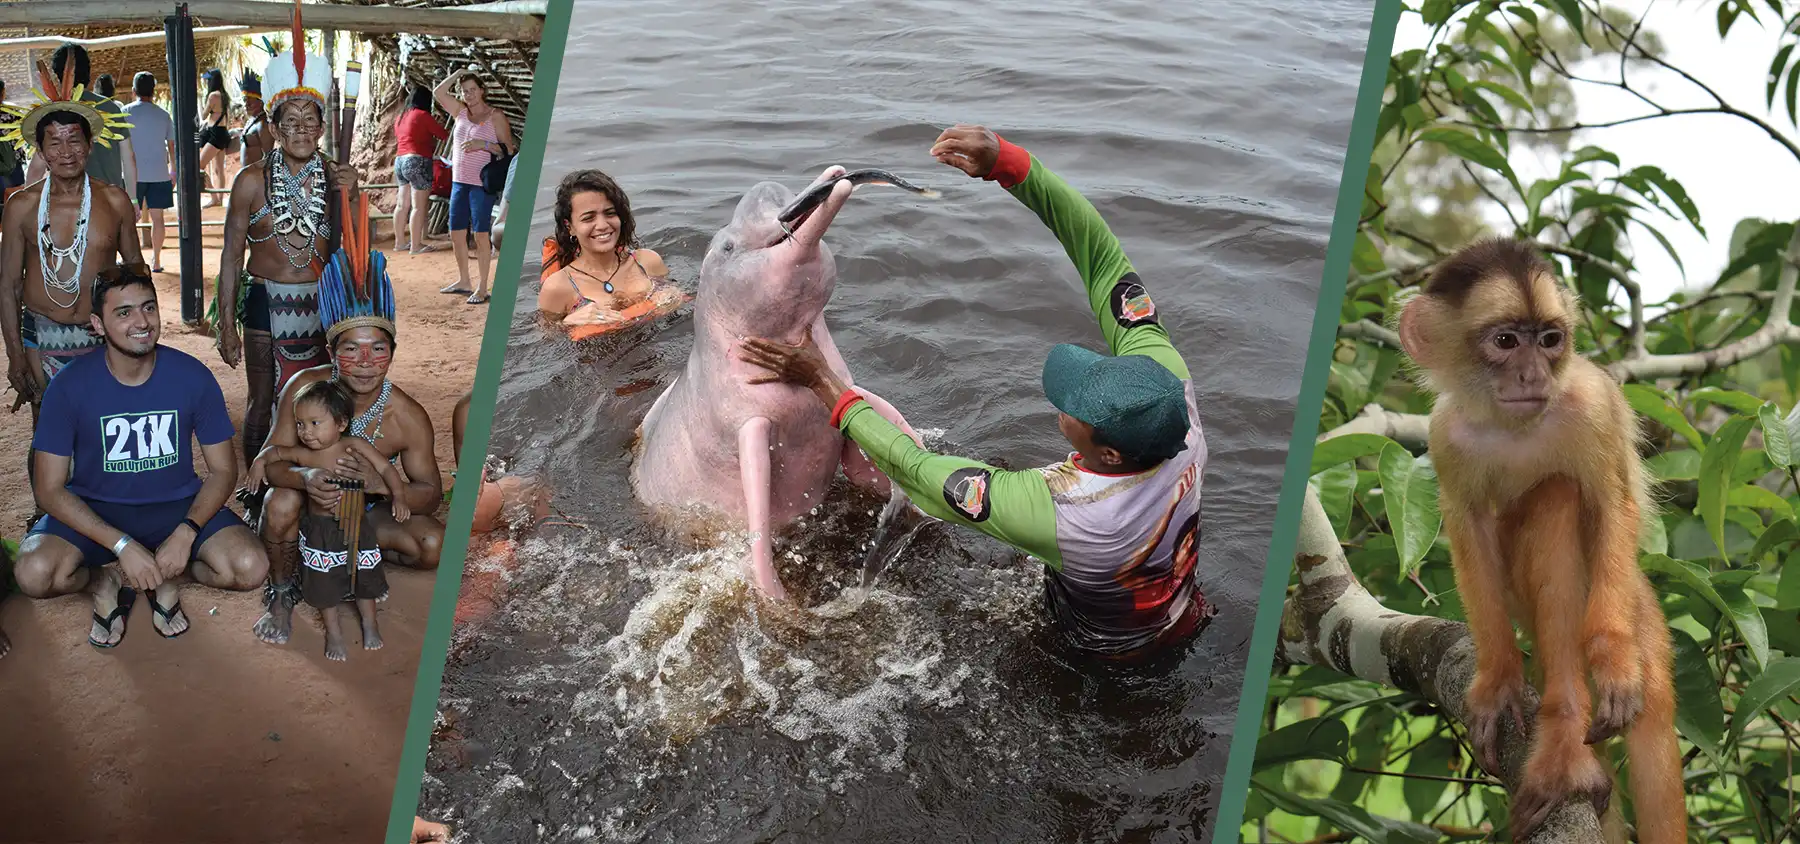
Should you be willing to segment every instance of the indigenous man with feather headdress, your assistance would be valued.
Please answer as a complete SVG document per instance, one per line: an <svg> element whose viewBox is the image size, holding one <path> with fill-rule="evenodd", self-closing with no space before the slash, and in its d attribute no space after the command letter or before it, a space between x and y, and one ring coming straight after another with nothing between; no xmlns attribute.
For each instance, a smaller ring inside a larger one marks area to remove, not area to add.
<svg viewBox="0 0 1800 844"><path fill-rule="evenodd" d="M399 467L405 478L397 488L385 478L394 477L383 467L367 464L358 448L329 471L271 459L264 475L271 486L261 500L261 533L271 559L266 613L253 628L257 638L276 645L288 641L293 607L303 598L295 566L300 557L299 532L309 501L316 512L336 512L344 498L343 480L362 485L365 514L360 530L373 533L382 559L419 568L436 568L445 526L430 515L442 501L442 481L435 454L435 435L431 419L419 403L387 379L396 343L394 298L384 256L370 248L367 199L359 196L354 202L343 199L344 243L320 276L319 296L332 362L297 374L282 391L268 445L285 451L299 444L295 398L310 384L327 380L339 382L350 394L352 416L347 435L363 439L390 465ZM391 511L393 498L401 498L412 517L398 522Z"/></svg>
<svg viewBox="0 0 1800 844"><path fill-rule="evenodd" d="M22 400L31 402L35 415L50 379L72 360L100 348L104 341L89 329L93 285L98 274L117 265L120 257L128 264L142 263L133 201L122 189L90 176L87 167L95 144L109 146L121 142L120 125L128 125L126 116L98 110L83 98L85 91L74 79L72 62L59 79L40 61L38 101L27 106L3 106L18 122L5 124L0 142L28 142L47 166L47 177L12 194L0 217L0 328L9 361L8 381Z"/></svg>
<svg viewBox="0 0 1800 844"><path fill-rule="evenodd" d="M339 193L354 198L358 193L354 171L326 158L319 146L325 127L326 93L332 86L331 66L325 57L306 54L298 2L289 49L271 59L262 81L275 142L260 161L244 166L234 179L225 228L218 293L218 344L223 362L234 368L244 362L248 391L242 446L248 462L266 445L274 399L299 371L328 363L324 327L319 314L319 275L341 239L336 213Z"/></svg>

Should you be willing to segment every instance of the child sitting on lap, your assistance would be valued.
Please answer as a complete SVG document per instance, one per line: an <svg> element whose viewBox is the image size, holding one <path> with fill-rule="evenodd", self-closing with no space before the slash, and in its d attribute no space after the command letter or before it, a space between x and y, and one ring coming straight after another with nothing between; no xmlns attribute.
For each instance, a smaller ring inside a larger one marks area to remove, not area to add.
<svg viewBox="0 0 1800 844"><path fill-rule="evenodd" d="M374 650L382 646L377 624L375 603L386 591L385 573L373 525L361 524L355 552L356 573L353 584L348 538L334 510L317 506L308 496L307 511L300 524L301 590L305 603L321 610L326 626L326 658L343 662L347 656L339 626L345 601L354 600L360 618L365 649ZM309 383L298 390L293 404L300 447L269 446L260 453L250 467L247 479L251 490L261 489L270 462L289 462L299 467L332 471L338 460L354 454L365 463L378 467L387 490L405 488L396 468L365 439L346 435L353 417L352 397L340 383L328 380ZM411 513L400 496L391 496L392 515L397 522L405 522Z"/></svg>

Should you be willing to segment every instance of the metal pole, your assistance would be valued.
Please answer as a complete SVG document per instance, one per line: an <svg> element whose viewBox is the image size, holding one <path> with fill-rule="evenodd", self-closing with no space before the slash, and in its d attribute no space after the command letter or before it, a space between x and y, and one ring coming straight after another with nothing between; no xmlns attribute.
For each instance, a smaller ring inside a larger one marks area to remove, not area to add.
<svg viewBox="0 0 1800 844"><path fill-rule="evenodd" d="M205 288L202 257L203 237L198 159L199 151L196 134L198 86L192 20L186 3L176 5L176 13L164 20L170 89L173 102L177 167L177 191L181 313L184 324L194 325L203 321L205 310Z"/></svg>

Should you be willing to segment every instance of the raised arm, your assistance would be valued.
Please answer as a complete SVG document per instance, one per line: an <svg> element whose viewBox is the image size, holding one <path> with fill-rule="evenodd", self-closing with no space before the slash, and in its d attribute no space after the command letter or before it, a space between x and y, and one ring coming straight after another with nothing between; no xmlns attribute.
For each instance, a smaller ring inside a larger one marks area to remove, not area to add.
<svg viewBox="0 0 1800 844"><path fill-rule="evenodd" d="M795 347L754 338L744 341L739 355L747 362L768 370L772 374L753 379L751 383L784 382L809 388L826 405L832 407L831 423L857 444L883 474L900 487L917 507L935 518L980 531L1059 568L1062 563L1056 542L1054 505L1042 473L1005 471L965 458L935 454L923 448L833 373L808 330L803 346Z"/></svg>
<svg viewBox="0 0 1800 844"><path fill-rule="evenodd" d="M996 182L1039 217L1058 239L1081 278L1091 309L1113 355L1142 354L1156 360L1184 380L1190 377L1189 370L1159 322L1155 307L1118 241L1091 202L1025 150L982 127L960 125L945 131L931 150L934 157L973 176Z"/></svg>
<svg viewBox="0 0 1800 844"><path fill-rule="evenodd" d="M448 75L432 91L433 98L444 111L453 119L461 114L466 106L451 93L454 86L467 71L459 70Z"/></svg>

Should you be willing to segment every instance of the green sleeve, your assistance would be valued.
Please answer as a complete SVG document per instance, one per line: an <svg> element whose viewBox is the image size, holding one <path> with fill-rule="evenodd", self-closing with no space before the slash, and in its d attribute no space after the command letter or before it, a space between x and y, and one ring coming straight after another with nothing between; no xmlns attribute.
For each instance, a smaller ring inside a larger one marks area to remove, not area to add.
<svg viewBox="0 0 1800 844"><path fill-rule="evenodd" d="M1054 232L1083 281L1089 303L1113 355L1140 354L1158 361L1184 381L1191 375L1164 328L1155 322L1155 308L1114 234L1090 202L1033 156L1025 179L1006 190L1035 213ZM1121 303L1136 310L1124 316L1118 310ZM1148 307L1148 320L1141 309Z"/></svg>
<svg viewBox="0 0 1800 844"><path fill-rule="evenodd" d="M844 415L839 426L889 479L898 484L918 508L934 518L982 532L1047 563L1052 569L1060 569L1061 560L1056 541L1055 507L1044 476L1038 471L1003 471L969 459L935 454L922 448L866 402L857 402ZM952 500L963 503L953 507Z"/></svg>

